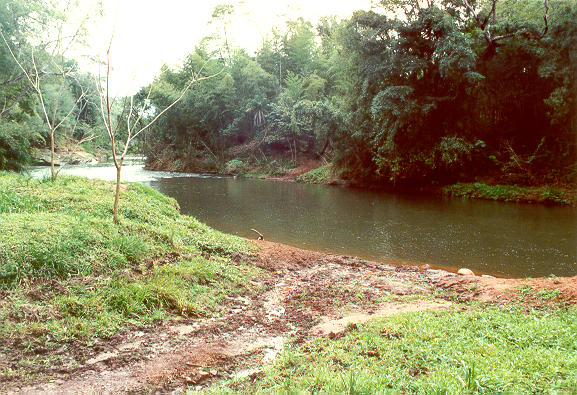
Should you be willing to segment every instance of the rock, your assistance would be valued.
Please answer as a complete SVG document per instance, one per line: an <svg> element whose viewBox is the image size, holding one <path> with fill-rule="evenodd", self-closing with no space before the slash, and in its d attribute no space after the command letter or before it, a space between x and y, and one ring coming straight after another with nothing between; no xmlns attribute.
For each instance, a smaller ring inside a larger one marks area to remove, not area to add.
<svg viewBox="0 0 577 395"><path fill-rule="evenodd" d="M32 152L32 163L33 165L42 166L50 166L51 158L51 156L50 151L46 150L37 150ZM59 166L61 165L60 161L56 155L55 154L55 158L54 162L55 166Z"/></svg>
<svg viewBox="0 0 577 395"><path fill-rule="evenodd" d="M97 158L91 154L81 150L75 151L62 149L55 152L55 166L59 166L63 163L74 165L97 164L98 162ZM33 163L35 165L46 166L50 166L50 150L46 149L37 149L32 151Z"/></svg>
<svg viewBox="0 0 577 395"><path fill-rule="evenodd" d="M467 268L460 268L457 273L460 275L470 275L474 276L474 275L473 271Z"/></svg>
<svg viewBox="0 0 577 395"><path fill-rule="evenodd" d="M495 278L495 277L490 275L484 274L480 277L487 278Z"/></svg>

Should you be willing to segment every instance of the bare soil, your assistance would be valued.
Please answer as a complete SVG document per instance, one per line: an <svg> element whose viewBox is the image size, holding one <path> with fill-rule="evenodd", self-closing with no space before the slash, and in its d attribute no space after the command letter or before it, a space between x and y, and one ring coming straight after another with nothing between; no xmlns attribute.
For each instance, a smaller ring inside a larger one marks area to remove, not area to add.
<svg viewBox="0 0 577 395"><path fill-rule="evenodd" d="M435 279L433 284L447 291L454 296L462 300L475 300L499 304L516 303L528 308L544 308L575 305L577 301L577 276L571 277L554 277L527 279L512 279L496 278L488 276L448 276L443 278Z"/></svg>
<svg viewBox="0 0 577 395"><path fill-rule="evenodd" d="M300 161L300 165L294 169L290 169L285 175L281 176L270 176L265 179L269 180L274 181L295 182L299 176L320 167L324 164L320 160L305 159Z"/></svg>
<svg viewBox="0 0 577 395"><path fill-rule="evenodd" d="M295 343L307 342L319 336L334 338L342 336L349 326L400 312L450 308L457 299L474 299L489 303L503 303L514 300L519 294L540 297L539 290L554 290L555 301L562 303L573 303L577 297L577 277L564 279L509 280L472 276L460 276L446 271L412 266L395 266L344 256L308 251L265 241L257 241L261 250L254 264L264 269L265 274L251 285L260 291L226 300L227 313L208 319L182 319L144 328L135 328L113 338L88 346L79 346L43 371L43 379L35 384L9 383L8 392L83 392L183 391L188 388L202 389L219 380L239 376L258 377L263 366L274 360L288 341Z"/></svg>

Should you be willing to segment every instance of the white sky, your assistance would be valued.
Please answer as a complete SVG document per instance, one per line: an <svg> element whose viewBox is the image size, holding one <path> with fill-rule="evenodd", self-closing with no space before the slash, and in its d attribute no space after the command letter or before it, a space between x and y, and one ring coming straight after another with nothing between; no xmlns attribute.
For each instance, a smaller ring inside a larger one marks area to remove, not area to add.
<svg viewBox="0 0 577 395"><path fill-rule="evenodd" d="M370 9L370 0L349 1L345 0L248 0L242 1L208 0L201 1L193 0L103 0L105 16L89 26L91 54L103 56L116 20L115 36L111 53L111 64L113 68L112 84L117 94L132 91L150 82L163 63L172 65L176 64L191 51L202 38L214 32L217 26L209 24L215 5L226 3L235 5L237 15L227 33L231 44L253 51L259 47L263 37L275 26L281 29L285 26L284 21L301 17L314 23L322 16L332 15L348 17L357 9ZM89 0L80 0L82 5L87 6L93 3Z"/></svg>

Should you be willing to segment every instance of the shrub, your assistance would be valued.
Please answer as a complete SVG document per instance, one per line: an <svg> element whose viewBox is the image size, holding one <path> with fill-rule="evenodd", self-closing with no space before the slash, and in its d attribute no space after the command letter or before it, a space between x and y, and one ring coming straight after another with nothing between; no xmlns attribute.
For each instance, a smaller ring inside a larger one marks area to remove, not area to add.
<svg viewBox="0 0 577 395"><path fill-rule="evenodd" d="M228 174L244 174L247 172L248 168L248 163L238 159L233 159L228 162L227 163L225 167L225 172Z"/></svg>
<svg viewBox="0 0 577 395"><path fill-rule="evenodd" d="M13 122L0 123L0 170L14 170L18 171L22 170L25 165L29 163L31 159L29 153L31 145L41 139L40 135L29 130L26 126Z"/></svg>

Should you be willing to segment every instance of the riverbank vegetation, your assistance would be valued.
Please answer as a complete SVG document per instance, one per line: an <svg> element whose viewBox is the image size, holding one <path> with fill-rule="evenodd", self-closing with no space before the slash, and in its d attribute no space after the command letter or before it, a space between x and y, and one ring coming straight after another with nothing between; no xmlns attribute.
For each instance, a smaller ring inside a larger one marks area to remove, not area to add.
<svg viewBox="0 0 577 395"><path fill-rule="evenodd" d="M443 193L448 196L511 202L543 203L550 204L574 204L577 202L575 189L560 189L551 186L531 187L523 187L515 185L488 185L484 183L458 183L453 185L447 186L442 189Z"/></svg>
<svg viewBox="0 0 577 395"><path fill-rule="evenodd" d="M294 347L287 351L256 380L236 380L223 387L217 387L216 393L230 387L243 392L294 392L313 393L318 391L334 393L353 393L396 392L414 393L551 392L571 393L577 390L577 362L575 354L576 311L533 312L529 315L521 310L472 305L468 308L437 312L433 311L399 314L362 325L351 325L343 335L333 339L318 339L313 342Z"/></svg>
<svg viewBox="0 0 577 395"><path fill-rule="evenodd" d="M179 66L162 68L155 80L135 97L133 113L114 105L112 119L140 128L173 102L193 78L215 77L194 85L171 110L135 142L135 151L144 151L149 169L282 176L311 159L333 168L331 178L302 176L300 180L340 182L375 187L439 187L458 183L557 188L562 194L574 188L577 177L576 158L577 102L575 97L577 69L573 44L577 36L575 0L549 0L542 4L526 0L510 1L489 0L481 2L458 1L421 5L406 0L381 2L344 20L328 16L314 24L304 19L290 20L265 35L261 46L253 53L229 43L224 34L237 11L233 5L216 6L212 21L216 33L203 39ZM51 30L70 22L56 6L41 1L2 3L0 21L6 42L0 45L0 77L3 106L0 124L0 169L20 169L30 158L30 147L49 145L50 135L42 125L42 107L55 109L52 124L60 125L56 136L56 151L81 146L90 151L106 152L110 150L100 113L96 78L82 70L76 61L68 58L66 75L50 69L63 61L49 42L44 45ZM36 95L22 70L39 79L43 96ZM482 190L459 195L472 197L485 195ZM571 197L561 196L556 202L570 201ZM81 38L84 25L77 30ZM46 23L31 23L39 18Z"/></svg>
<svg viewBox="0 0 577 395"><path fill-rule="evenodd" d="M223 69L221 77L197 87L147 137L145 148L150 169L162 169L165 163L179 163L179 168L188 171L222 171L231 160L242 162L237 174L247 174L262 161L290 160L296 165L312 159L329 161L341 179L359 185L413 187L448 185L458 182L517 185L520 195L526 186L557 186L562 192L573 188L576 178L576 103L575 96L577 63L572 45L577 34L575 25L577 5L573 0L554 0L542 4L526 1L447 2L422 6L407 1L383 2L371 11L358 11L349 19L324 18L316 26L303 19L287 22L286 28L272 31L254 56L239 48L230 48L215 60L213 50L221 41L214 37L205 39L179 68L163 73L154 84L156 94L151 100L157 106L166 105L172 91L202 66L213 71ZM472 197L483 194L482 188L478 193L460 194ZM220 10L234 16L233 7Z"/></svg>
<svg viewBox="0 0 577 395"><path fill-rule="evenodd" d="M126 184L122 190L121 222L115 223L111 216L113 183L62 176L55 181L34 179L3 172L0 176L0 225L3 231L0 243L0 349L3 361L0 365L3 379L32 375L42 366L99 338L109 337L124 329L161 320L181 317L209 317L219 313L225 297L249 291L248 280L257 273L257 269L241 262L254 254L254 248L241 239L212 230L193 218L181 215L176 201L140 184Z"/></svg>

